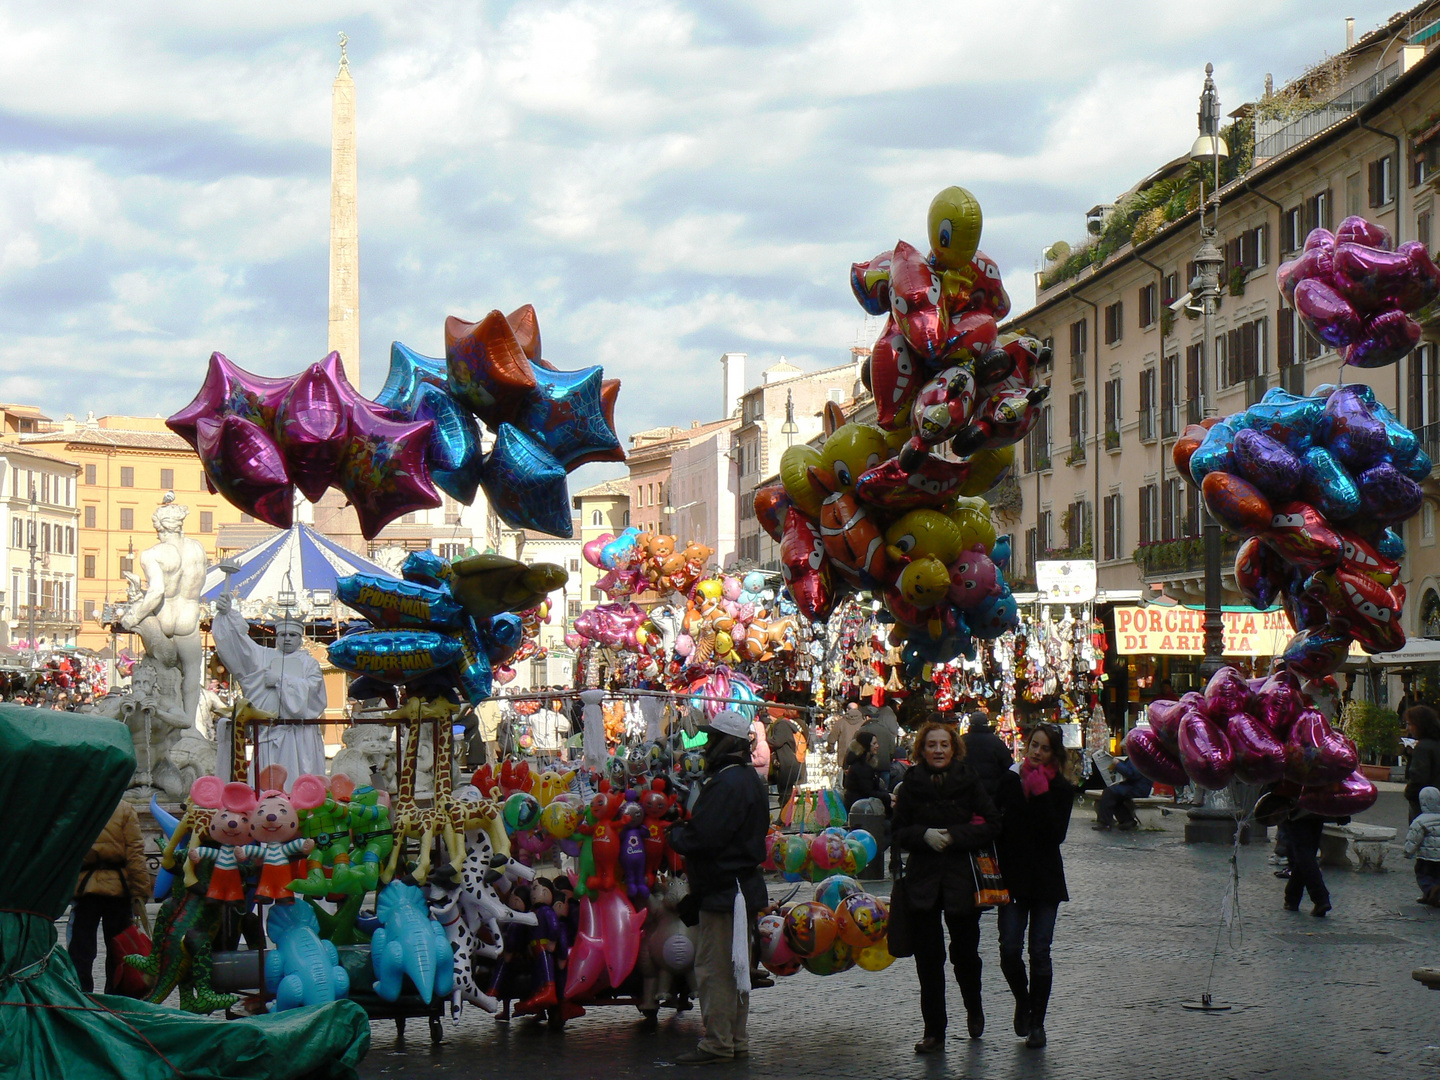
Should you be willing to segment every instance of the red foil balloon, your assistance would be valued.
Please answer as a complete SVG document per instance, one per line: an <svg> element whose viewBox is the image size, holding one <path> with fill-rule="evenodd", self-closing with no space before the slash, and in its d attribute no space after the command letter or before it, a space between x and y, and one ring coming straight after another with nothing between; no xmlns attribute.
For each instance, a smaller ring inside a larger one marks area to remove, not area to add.
<svg viewBox="0 0 1440 1080"><path fill-rule="evenodd" d="M1355 748L1343 735L1331 729L1323 714L1314 709L1305 709L1296 721L1285 744L1285 778L1307 786L1337 783L1355 771L1358 763Z"/></svg>
<svg viewBox="0 0 1440 1080"><path fill-rule="evenodd" d="M1313 571L1335 566L1340 562L1343 551L1342 541L1318 510L1306 503L1294 501L1275 505L1269 528L1260 537L1286 562L1309 571Z"/></svg>
<svg viewBox="0 0 1440 1080"><path fill-rule="evenodd" d="M901 418L908 417L908 409L925 377L923 366L898 329L892 315L887 321L873 347L870 359L870 387L875 398L878 425L888 430L894 429Z"/></svg>
<svg viewBox="0 0 1440 1080"><path fill-rule="evenodd" d="M757 520L761 526L777 543L783 541L785 517L792 504L783 484L777 483L756 489L754 496L754 507Z"/></svg>
<svg viewBox="0 0 1440 1080"><path fill-rule="evenodd" d="M277 528L288 529L292 525L294 493L282 454L268 433L252 421L229 414L222 419L202 417L196 421L197 448L207 479L215 490L239 509Z"/></svg>
<svg viewBox="0 0 1440 1080"><path fill-rule="evenodd" d="M1304 810L1323 817L1350 817L1368 809L1378 800L1378 788L1358 770L1334 784L1303 788L1299 797L1299 806Z"/></svg>
<svg viewBox="0 0 1440 1080"><path fill-rule="evenodd" d="M1234 533L1244 536L1260 533L1269 527L1273 516L1269 500L1254 486L1240 477L1224 472L1217 471L1206 474L1202 486L1202 493L1207 507L1219 523Z"/></svg>
<svg viewBox="0 0 1440 1080"><path fill-rule="evenodd" d="M856 494L864 504L899 514L912 509L941 507L954 497L971 472L972 466L969 461L954 461L927 454L915 472L906 473L898 458L891 458L863 474L856 485Z"/></svg>
<svg viewBox="0 0 1440 1080"><path fill-rule="evenodd" d="M1267 784L1281 779L1285 771L1285 750L1280 741L1257 718L1245 713L1231 716L1227 734L1234 752L1236 777L1247 783Z"/></svg>
<svg viewBox="0 0 1440 1080"><path fill-rule="evenodd" d="M801 613L811 620L825 619L829 614L835 598L828 558L818 527L793 506L786 513L785 529L781 543L781 566L782 574Z"/></svg>
<svg viewBox="0 0 1440 1080"><path fill-rule="evenodd" d="M310 501L317 502L334 480L339 459L348 437L347 406L337 385L322 365L314 364L295 379L279 408L274 430L293 482Z"/></svg>
<svg viewBox="0 0 1440 1080"><path fill-rule="evenodd" d="M1196 785L1211 790L1218 790L1228 786L1235 772L1234 752L1226 735L1219 726L1206 717L1190 711L1181 721L1179 735L1180 759L1185 771Z"/></svg>
<svg viewBox="0 0 1440 1080"><path fill-rule="evenodd" d="M1178 787L1188 784L1189 779L1180 761L1163 744L1155 732L1149 729L1137 727L1128 731L1123 740L1124 748L1131 761L1140 772L1152 781Z"/></svg>
<svg viewBox="0 0 1440 1080"><path fill-rule="evenodd" d="M889 291L890 310L897 326L907 341L920 357L930 362L937 362L942 358L949 329L940 306L942 286L940 277L929 265L922 253L903 240L896 243L892 256Z"/></svg>

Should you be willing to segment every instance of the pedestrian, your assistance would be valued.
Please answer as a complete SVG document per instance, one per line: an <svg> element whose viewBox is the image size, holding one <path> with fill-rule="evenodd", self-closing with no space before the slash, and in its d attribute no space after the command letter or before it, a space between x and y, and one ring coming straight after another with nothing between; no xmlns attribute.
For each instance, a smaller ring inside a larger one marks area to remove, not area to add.
<svg viewBox="0 0 1440 1080"><path fill-rule="evenodd" d="M1409 817L1412 822L1421 812L1419 796L1422 789L1429 786L1440 786L1440 718L1434 709L1426 705L1416 705L1408 709L1404 715L1409 732L1416 742L1409 755L1404 793L1409 805Z"/></svg>
<svg viewBox="0 0 1440 1080"><path fill-rule="evenodd" d="M832 719L830 731L827 740L828 747L834 751L837 764L843 769L843 760L856 733L864 727L868 719L861 710L858 699L851 697L846 700L844 710Z"/></svg>
<svg viewBox="0 0 1440 1080"><path fill-rule="evenodd" d="M772 712L773 718L766 737L771 753L770 762L770 777L777 790L779 807L784 809L800 776L800 759L797 740L798 728L783 712Z"/></svg>
<svg viewBox="0 0 1440 1080"><path fill-rule="evenodd" d="M1113 769L1121 779L1115 783L1108 783L1096 804L1097 823L1091 828L1097 831L1109 831L1119 818L1118 826L1121 831L1131 831L1138 827L1138 818L1135 812L1133 799L1148 797L1152 789L1151 781L1146 777L1125 757L1115 757L1113 761Z"/></svg>
<svg viewBox="0 0 1440 1080"><path fill-rule="evenodd" d="M1060 903L1069 901L1060 846L1065 842L1075 794L1072 757L1064 746L1060 727L1045 721L1032 730L1024 759L1002 777L996 802L1002 818L996 853L1011 902L998 908L1001 967L1016 999L1014 1031L1031 1049L1046 1046L1044 1021L1053 981L1051 950ZM1027 980L1024 951L1027 928L1029 936L1029 971Z"/></svg>
<svg viewBox="0 0 1440 1080"><path fill-rule="evenodd" d="M1440 788L1428 785L1419 792L1419 801L1422 812L1412 820L1404 845L1405 858L1416 858L1415 875L1421 894L1417 902L1440 907Z"/></svg>
<svg viewBox="0 0 1440 1080"><path fill-rule="evenodd" d="M882 777L888 777L903 734L894 710L888 706L882 706L876 710L873 716L861 727L860 731L871 733L874 737L878 771Z"/></svg>
<svg viewBox="0 0 1440 1080"><path fill-rule="evenodd" d="M88 994L94 991L93 966L97 953L96 930L102 927L107 943L133 924L132 907L149 897L153 888L146 860L138 815L132 804L122 798L83 861L71 909L69 951L82 990ZM115 988L111 975L107 973L105 993L113 993Z"/></svg>
<svg viewBox="0 0 1440 1080"><path fill-rule="evenodd" d="M994 731L988 712L982 708L971 712L967 731L964 737L966 762L980 780L987 793L994 800L1001 778L1013 765L1014 759L1010 749Z"/></svg>
<svg viewBox="0 0 1440 1080"><path fill-rule="evenodd" d="M756 914L768 904L767 892L759 865L765 860L769 819L767 793L750 764L750 723L739 713L728 709L720 711L703 729L706 733L704 782L688 820L670 827L668 844L685 859L685 872L699 917L694 967L704 1033L695 1050L676 1059L676 1064L701 1065L748 1055L747 1026L751 962L751 935Z"/></svg>
<svg viewBox="0 0 1440 1080"><path fill-rule="evenodd" d="M1284 895L1284 909L1298 912L1302 898L1307 889L1313 905L1311 915L1323 918L1332 907L1318 859L1318 850L1326 819L1298 809L1291 814L1288 825L1290 875L1286 880Z"/></svg>
<svg viewBox="0 0 1440 1080"><path fill-rule="evenodd" d="M943 1052L947 1024L942 918L949 931L951 960L967 1014L969 1037L980 1038L984 1028L981 988L982 964L978 949L980 913L975 900L976 883L970 854L992 842L998 831L998 813L983 786L965 763L965 747L954 728L931 719L917 733L918 760L895 795L891 833L907 857L901 882L920 989L924 1035L914 1048L917 1055Z"/></svg>
<svg viewBox="0 0 1440 1080"><path fill-rule="evenodd" d="M880 771L878 741L874 733L862 730L856 734L845 757L842 786L843 800L847 812L861 799L879 799L888 811L891 802L887 786Z"/></svg>
<svg viewBox="0 0 1440 1080"><path fill-rule="evenodd" d="M751 724L750 732L751 754L751 763L761 780L768 786L769 770L771 755L770 747L767 741L767 731L764 723L757 712L755 718Z"/></svg>

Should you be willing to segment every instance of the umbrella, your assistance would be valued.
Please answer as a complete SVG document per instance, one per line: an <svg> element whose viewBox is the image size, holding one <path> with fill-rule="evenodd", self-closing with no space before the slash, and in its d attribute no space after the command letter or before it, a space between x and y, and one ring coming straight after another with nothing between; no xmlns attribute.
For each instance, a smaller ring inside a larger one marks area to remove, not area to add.
<svg viewBox="0 0 1440 1080"><path fill-rule="evenodd" d="M374 563L335 543L306 525L296 524L242 553L233 560L241 569L233 575L233 588L238 597L254 606L276 601L287 584L296 594L301 611L313 607L315 590L328 590L333 594L339 577L360 573L390 578L395 576ZM225 573L218 564L206 570L202 600L213 601L225 590Z"/></svg>

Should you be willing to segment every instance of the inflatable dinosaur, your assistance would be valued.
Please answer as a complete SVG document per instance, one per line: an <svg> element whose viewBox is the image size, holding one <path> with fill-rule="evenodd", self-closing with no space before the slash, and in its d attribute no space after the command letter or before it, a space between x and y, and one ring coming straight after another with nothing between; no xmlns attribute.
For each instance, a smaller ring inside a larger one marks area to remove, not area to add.
<svg viewBox="0 0 1440 1080"><path fill-rule="evenodd" d="M328 1003L349 996L349 976L339 962L338 951L332 942L321 940L318 934L319 926L314 912L306 902L273 904L267 922L267 930L276 947L265 955L265 988L276 996L269 1008L274 1011Z"/></svg>
<svg viewBox="0 0 1440 1080"><path fill-rule="evenodd" d="M161 906L154 925L153 946L150 956L126 955L124 962L155 979L154 988L145 1000L161 1005L178 986L180 1007L185 1011L205 1015L238 1002L238 996L214 992L210 985L212 946L220 927L220 906L207 902L205 895L211 871L207 865L196 868L199 879L194 889L174 889Z"/></svg>
<svg viewBox="0 0 1440 1080"><path fill-rule="evenodd" d="M376 976L374 992L385 1001L395 1002L401 994L405 975L409 977L424 1002L428 1004L435 994L448 999L454 987L453 953L444 928L431 917L421 888L394 880L377 894L376 913L380 926L372 934L372 966Z"/></svg>

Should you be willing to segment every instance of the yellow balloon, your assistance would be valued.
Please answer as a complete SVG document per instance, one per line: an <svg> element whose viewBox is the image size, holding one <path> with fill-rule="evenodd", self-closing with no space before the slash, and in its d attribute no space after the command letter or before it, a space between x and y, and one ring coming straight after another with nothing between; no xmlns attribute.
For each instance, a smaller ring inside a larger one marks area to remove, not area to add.
<svg viewBox="0 0 1440 1080"><path fill-rule="evenodd" d="M779 468L779 477L792 503L802 512L813 518L819 517L824 495L816 490L809 477L808 470L821 464L820 453L804 444L788 447L781 456Z"/></svg>
<svg viewBox="0 0 1440 1080"><path fill-rule="evenodd" d="M724 631L718 631L716 637L715 648L717 653L724 655L728 654L734 649L733 640L730 634Z"/></svg>
<svg viewBox="0 0 1440 1080"><path fill-rule="evenodd" d="M919 608L932 607L946 597L950 586L950 576L946 565L933 555L927 555L913 560L903 568L897 580L897 585L904 599Z"/></svg>
<svg viewBox="0 0 1440 1080"><path fill-rule="evenodd" d="M650 636L650 632L643 626L636 629L636 640L638 645L642 647L646 644Z"/></svg>
<svg viewBox="0 0 1440 1080"><path fill-rule="evenodd" d="M954 561L965 547L973 545L963 542L962 530L952 518L936 510L918 509L907 512L886 529L887 552L893 560L899 561L903 558L919 559L925 556L933 556L946 565Z"/></svg>
<svg viewBox="0 0 1440 1080"><path fill-rule="evenodd" d="M968 459L972 470L957 490L961 496L979 496L988 491L1007 476L1013 470L1017 448L1012 444L996 449L983 449L971 455Z"/></svg>
<svg viewBox="0 0 1440 1080"><path fill-rule="evenodd" d="M958 270L967 267L977 252L983 224L983 216L979 202L971 192L959 186L945 188L933 199L928 212L928 235L935 262L942 270Z"/></svg>
<svg viewBox="0 0 1440 1080"><path fill-rule="evenodd" d="M723 594L723 582L717 578L702 580L696 586L696 590L705 598L717 602Z"/></svg>
<svg viewBox="0 0 1440 1080"><path fill-rule="evenodd" d="M819 454L822 466L834 474L839 490L850 491L864 472L880 464L892 455L884 430L872 425L857 423L847 423L835 430L826 441Z"/></svg>
<svg viewBox="0 0 1440 1080"><path fill-rule="evenodd" d="M883 941L860 950L856 958L857 965L864 970L874 972L882 971L893 963L895 959L889 952L887 942Z"/></svg>
<svg viewBox="0 0 1440 1080"><path fill-rule="evenodd" d="M976 497L961 497L956 499L954 508L949 511L948 517L958 528L962 539L961 551L980 543L988 555L994 547L996 535L989 505L984 499Z"/></svg>

